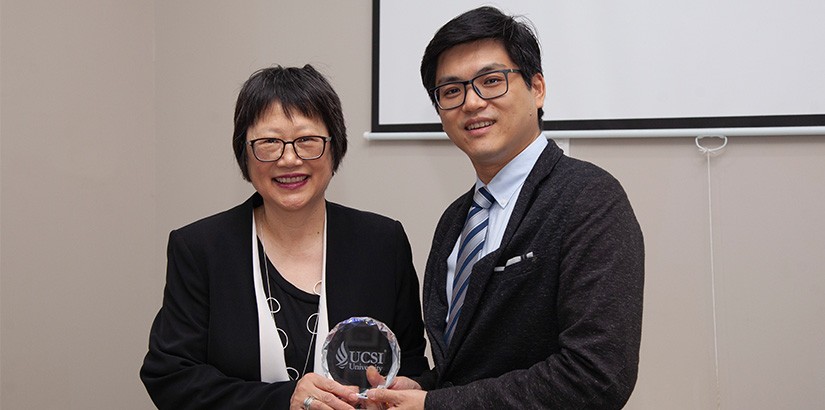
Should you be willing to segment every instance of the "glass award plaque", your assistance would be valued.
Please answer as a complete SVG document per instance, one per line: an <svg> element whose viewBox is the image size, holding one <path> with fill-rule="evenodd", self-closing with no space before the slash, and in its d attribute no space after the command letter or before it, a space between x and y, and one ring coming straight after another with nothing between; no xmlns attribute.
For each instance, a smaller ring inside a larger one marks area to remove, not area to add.
<svg viewBox="0 0 825 410"><path fill-rule="evenodd" d="M395 335L384 323L369 317L353 317L339 323L329 332L322 349L322 370L325 375L344 385L353 385L359 387L359 395L365 399L365 392L372 387L367 378L366 373L368 366L374 366L385 379L385 383L375 387L384 388L392 383L400 367L400 349Z"/></svg>

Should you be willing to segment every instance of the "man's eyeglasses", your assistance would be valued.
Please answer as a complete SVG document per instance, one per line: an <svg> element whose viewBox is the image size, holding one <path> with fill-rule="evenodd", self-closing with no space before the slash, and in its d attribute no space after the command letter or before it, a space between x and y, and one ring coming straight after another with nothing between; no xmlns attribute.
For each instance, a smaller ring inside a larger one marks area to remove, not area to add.
<svg viewBox="0 0 825 410"><path fill-rule="evenodd" d="M256 159L263 162L272 162L277 161L282 157L286 145L291 144L296 155L303 160L313 160L319 158L323 155L325 149L326 143L330 141L332 137L314 136L303 136L291 141L286 141L276 138L262 138L249 141L247 143L251 148Z"/></svg>
<svg viewBox="0 0 825 410"><path fill-rule="evenodd" d="M493 99L506 94L509 88L509 84L508 77L509 73L520 72L520 69L502 69L483 73L469 80L448 82L435 87L430 90L439 108L443 110L447 110L456 108L464 104L467 93L467 85L472 85L472 87L479 97L485 100Z"/></svg>

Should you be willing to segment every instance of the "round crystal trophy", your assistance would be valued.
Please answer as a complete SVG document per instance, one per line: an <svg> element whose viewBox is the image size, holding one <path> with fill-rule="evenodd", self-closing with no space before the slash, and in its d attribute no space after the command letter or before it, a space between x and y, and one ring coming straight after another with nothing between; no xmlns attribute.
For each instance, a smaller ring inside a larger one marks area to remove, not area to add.
<svg viewBox="0 0 825 410"><path fill-rule="evenodd" d="M322 348L322 370L325 375L344 385L353 385L359 387L359 394L362 398L366 398L365 394L368 389L373 387L367 379L366 371L369 366L374 366L385 379L385 383L375 387L384 388L391 384L400 367L400 351L396 337L386 324L369 317L353 317L338 323L329 333Z"/></svg>

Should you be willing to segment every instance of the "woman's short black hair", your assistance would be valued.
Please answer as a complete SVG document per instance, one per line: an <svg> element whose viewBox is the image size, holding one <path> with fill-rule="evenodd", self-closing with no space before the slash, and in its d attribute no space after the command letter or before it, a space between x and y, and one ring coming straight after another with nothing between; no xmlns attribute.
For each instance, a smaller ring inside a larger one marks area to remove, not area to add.
<svg viewBox="0 0 825 410"><path fill-rule="evenodd" d="M528 86L532 86L533 75L542 73L541 51L534 29L525 21L519 21L515 18L504 14L496 8L485 6L468 11L454 18L439 29L426 48L420 68L422 82L429 95L433 106L437 108L435 97L429 92L435 85L439 56L445 51L457 45L485 39L493 39L501 42L512 61L516 64ZM543 109L538 108L538 117L540 125L543 114Z"/></svg>
<svg viewBox="0 0 825 410"><path fill-rule="evenodd" d="M300 68L276 66L259 70L252 74L242 87L237 98L234 119L234 131L232 143L236 159L245 180L250 181L246 151L246 133L266 112L273 103L279 103L287 117L291 118L293 112L297 112L309 118L320 119L325 125L330 134L331 139L327 148L332 154L332 172L336 171L347 150L347 134L340 99L325 77L312 66L308 64Z"/></svg>

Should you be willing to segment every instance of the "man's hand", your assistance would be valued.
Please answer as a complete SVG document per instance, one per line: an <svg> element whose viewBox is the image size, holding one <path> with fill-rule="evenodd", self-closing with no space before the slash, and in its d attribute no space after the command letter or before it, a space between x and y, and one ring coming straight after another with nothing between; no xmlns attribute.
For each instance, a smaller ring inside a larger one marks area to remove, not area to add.
<svg viewBox="0 0 825 410"><path fill-rule="evenodd" d="M390 386L383 386L389 389L396 390L422 390L419 384L411 379L403 376L400 376L395 378ZM373 365L367 368L367 379L374 388L385 384L386 380Z"/></svg>
<svg viewBox="0 0 825 410"><path fill-rule="evenodd" d="M426 392L421 390L420 385L411 379L402 376L394 379L391 385L383 389L372 389L367 392L369 400L366 404L369 409L377 408L382 409L423 409ZM367 370L367 378L371 385L375 387L384 384L386 380L377 370L375 367L370 366Z"/></svg>
<svg viewBox="0 0 825 410"><path fill-rule="evenodd" d="M366 393L371 402L382 403L384 408L390 410L419 410L423 409L427 392L420 390L400 390L378 389L371 389Z"/></svg>

